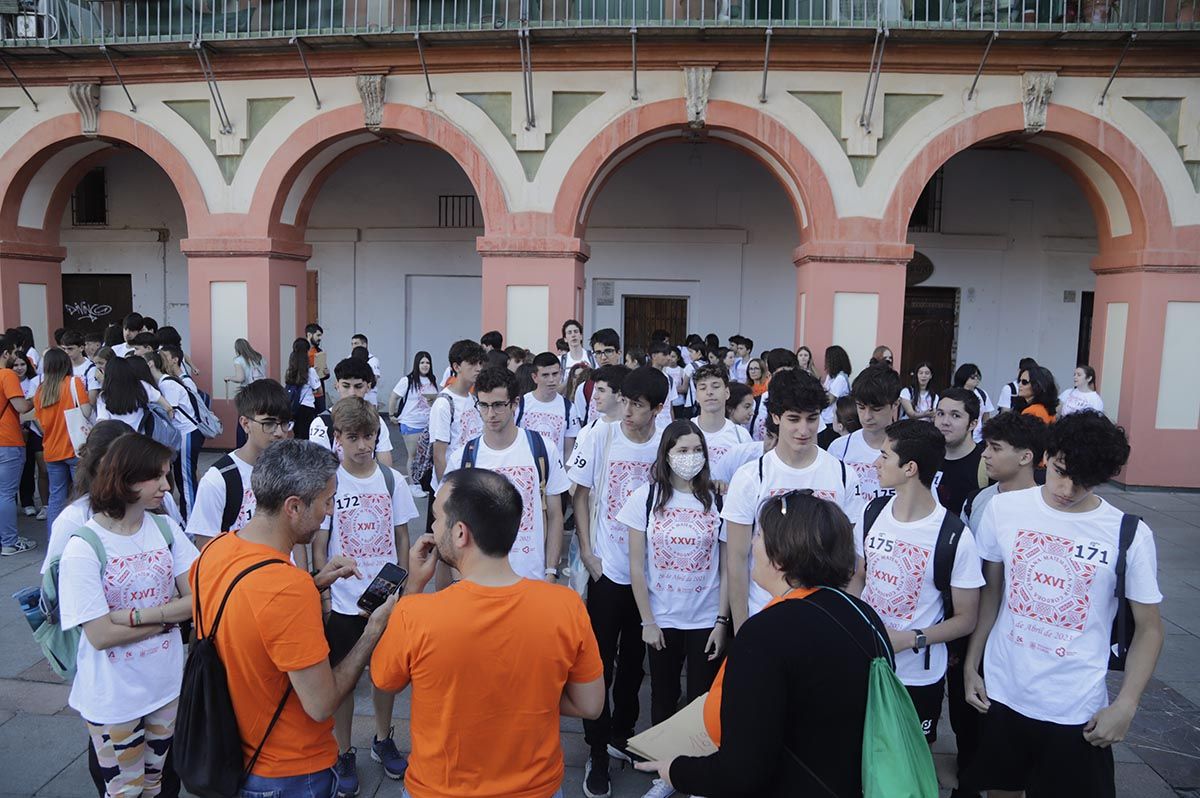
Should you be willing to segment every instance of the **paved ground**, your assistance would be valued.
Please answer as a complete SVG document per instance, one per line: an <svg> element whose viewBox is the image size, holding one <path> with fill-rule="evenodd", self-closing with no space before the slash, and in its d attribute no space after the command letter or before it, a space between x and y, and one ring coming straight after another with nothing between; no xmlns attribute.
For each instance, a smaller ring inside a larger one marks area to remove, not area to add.
<svg viewBox="0 0 1200 798"><path fill-rule="evenodd" d="M1126 492L1106 490L1109 499L1124 509L1142 515L1156 533L1167 636L1165 650L1128 740L1116 749L1118 795L1141 798L1200 797L1200 631L1200 494ZM80 798L94 794L87 774L84 723L66 706L68 687L49 672L32 640L28 626L9 594L22 587L37 583L42 550L0 560L0 720L0 797L61 796ZM582 795L580 785L586 753L579 721L563 719L561 729L567 772L564 794L569 798ZM382 778L379 766L360 753L360 771L364 796L398 797L402 786ZM373 727L368 679L358 685L355 737L360 751L368 752ZM650 785L647 775L613 768L614 797L637 798ZM396 739L402 750L408 750L406 694L396 704ZM937 745L939 771L948 768L953 736L943 718L944 732ZM44 523L21 518L22 534L45 543ZM648 681L643 691L643 710L648 713Z"/></svg>

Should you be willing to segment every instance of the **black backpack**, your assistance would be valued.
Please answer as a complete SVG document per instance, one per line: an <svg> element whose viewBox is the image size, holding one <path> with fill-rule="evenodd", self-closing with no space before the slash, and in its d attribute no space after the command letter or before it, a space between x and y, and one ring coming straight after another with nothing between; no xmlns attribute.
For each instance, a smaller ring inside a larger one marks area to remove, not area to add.
<svg viewBox="0 0 1200 798"><path fill-rule="evenodd" d="M292 691L290 681L258 746L248 764L244 764L242 742L229 690L226 669L216 649L215 636L229 597L237 583L254 571L272 564L288 565L283 559L270 559L255 564L240 572L229 585L207 634L203 634L199 571L201 557L195 564L196 574L193 604L195 635L185 665L172 746L173 762L183 784L189 792L201 798L231 798L237 794L246 777L252 770Z"/></svg>
<svg viewBox="0 0 1200 798"><path fill-rule="evenodd" d="M232 526L236 521L240 512L244 491L241 476L236 464L229 454L225 454L216 461L213 467L217 469L225 484L225 502L223 507L221 529L217 532L224 532L231 531Z"/></svg>
<svg viewBox="0 0 1200 798"><path fill-rule="evenodd" d="M1118 601L1118 609L1113 624L1110 636L1111 645L1108 670L1124 672L1129 648L1135 629L1130 603L1125 594L1128 551L1133 542L1141 517L1126 513L1122 518L1119 535L1118 554L1115 567L1116 583L1114 594Z"/></svg>
<svg viewBox="0 0 1200 798"><path fill-rule="evenodd" d="M940 527L933 557L933 579L935 587L941 595L943 606L943 618L950 618L955 614L950 581L958 545L965 527L961 518L946 510ZM892 496L880 496L872 500L865 509L863 519L864 556L867 552L866 541L869 531ZM947 644L956 652L965 650L965 637ZM925 648L925 666L927 670L930 666L930 647Z"/></svg>

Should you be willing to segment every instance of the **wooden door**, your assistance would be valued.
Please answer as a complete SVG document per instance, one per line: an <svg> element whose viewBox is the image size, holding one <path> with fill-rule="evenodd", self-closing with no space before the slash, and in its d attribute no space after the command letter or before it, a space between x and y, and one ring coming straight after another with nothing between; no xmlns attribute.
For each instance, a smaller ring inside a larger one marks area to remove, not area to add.
<svg viewBox="0 0 1200 798"><path fill-rule="evenodd" d="M902 382L908 383L910 373L918 363L927 361L932 364L934 375L934 387L939 390L949 385L953 376L957 310L957 289L916 286L906 289L901 365L900 372Z"/></svg>
<svg viewBox="0 0 1200 798"><path fill-rule="evenodd" d="M62 280L63 318L65 327L86 332L102 332L109 324L119 323L133 310L131 276L126 274L63 274Z"/></svg>
<svg viewBox="0 0 1200 798"><path fill-rule="evenodd" d="M1090 350L1094 313L1094 291L1082 291L1081 296L1081 304L1078 337L1076 365L1090 364Z"/></svg>
<svg viewBox="0 0 1200 798"><path fill-rule="evenodd" d="M319 308L318 297L318 272L314 270L310 270L306 272L307 282L307 313L306 324L318 323Z"/></svg>
<svg viewBox="0 0 1200 798"><path fill-rule="evenodd" d="M665 297L631 296L625 295L623 299L624 305L624 328L622 340L625 349L636 347L644 349L649 346L651 334L657 329L664 329L670 333L672 343L679 344L685 340L687 325L687 305L688 301L686 297Z"/></svg>

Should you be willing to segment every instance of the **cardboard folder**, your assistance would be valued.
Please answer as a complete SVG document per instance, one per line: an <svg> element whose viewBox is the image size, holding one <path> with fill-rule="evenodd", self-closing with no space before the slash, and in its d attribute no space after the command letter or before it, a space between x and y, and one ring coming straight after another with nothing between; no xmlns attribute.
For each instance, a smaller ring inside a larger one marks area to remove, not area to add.
<svg viewBox="0 0 1200 798"><path fill-rule="evenodd" d="M628 740L627 746L630 751L648 760L669 760L676 756L706 756L716 752L717 748L708 734L703 722L703 707L708 694L705 693L665 721Z"/></svg>

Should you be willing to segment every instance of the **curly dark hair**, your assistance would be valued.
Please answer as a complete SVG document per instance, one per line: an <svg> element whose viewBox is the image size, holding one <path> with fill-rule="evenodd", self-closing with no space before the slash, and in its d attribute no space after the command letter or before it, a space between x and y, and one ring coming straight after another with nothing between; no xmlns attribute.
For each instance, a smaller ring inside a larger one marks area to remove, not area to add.
<svg viewBox="0 0 1200 798"><path fill-rule="evenodd" d="M1066 415L1046 428L1045 455L1047 459L1061 459L1061 472L1079 486L1093 488L1116 476L1125 465L1129 457L1130 448L1125 430L1115 424L1100 411L1082 411Z"/></svg>
<svg viewBox="0 0 1200 798"><path fill-rule="evenodd" d="M777 372L772 376L767 400L769 413L780 416L787 412L820 412L828 405L828 397L825 390L817 379L807 372L791 369L787 369Z"/></svg>
<svg viewBox="0 0 1200 798"><path fill-rule="evenodd" d="M521 395L516 375L504 366L490 366L480 371L475 384L475 396L501 388L506 388L509 402L517 400Z"/></svg>

